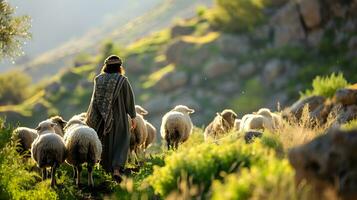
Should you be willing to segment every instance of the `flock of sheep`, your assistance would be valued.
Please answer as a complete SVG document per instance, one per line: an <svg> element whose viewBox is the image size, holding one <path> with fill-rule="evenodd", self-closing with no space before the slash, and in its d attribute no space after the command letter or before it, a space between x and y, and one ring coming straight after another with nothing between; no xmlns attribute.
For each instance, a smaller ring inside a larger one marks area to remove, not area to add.
<svg viewBox="0 0 357 200"><path fill-rule="evenodd" d="M21 152L31 151L31 157L42 170L42 179L47 179L47 172L46 168L51 168L51 186L56 185L55 173L60 164L66 162L72 166L74 170L74 178L77 185L80 185L80 176L82 169L82 164L87 163L88 177L88 185L93 188L94 184L92 174L93 166L100 161L102 150L102 144L95 130L85 124L86 114L82 113L74 116L68 121L63 120L60 116L56 116L40 122L36 129L21 127L15 129L13 135L14 139L18 140L21 147ZM245 115L242 119L238 119L237 115L233 110L227 109L217 114L213 120L206 128L204 132L205 140L216 139L233 130L245 132L252 130L273 130L281 125L282 120L279 114L272 113L269 109L263 108L255 113ZM183 105L178 105L163 116L160 130L161 136L166 142L168 149L177 149L179 144L185 142L191 134L193 129L193 125L190 116L195 110ZM144 152L155 140L156 134L156 128L143 117L149 113L145 109L137 105L136 108L137 117L135 119L136 123L136 127L131 127L131 120L129 120L130 134L130 142L129 159L133 154L137 160L137 154Z"/></svg>

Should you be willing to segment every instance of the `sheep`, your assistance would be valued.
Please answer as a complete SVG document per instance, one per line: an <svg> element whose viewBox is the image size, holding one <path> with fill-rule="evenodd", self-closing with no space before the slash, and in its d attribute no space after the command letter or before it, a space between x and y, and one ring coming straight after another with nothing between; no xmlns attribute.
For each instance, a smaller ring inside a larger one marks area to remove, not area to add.
<svg viewBox="0 0 357 200"><path fill-rule="evenodd" d="M150 123L146 120L144 118L146 129L147 127L147 135L144 146L143 148L145 149L155 140L156 136L156 131L157 131L155 127ZM149 112L145 109L142 107L138 105L135 105L136 113L137 113L143 116L148 115Z"/></svg>
<svg viewBox="0 0 357 200"><path fill-rule="evenodd" d="M261 115L251 115L245 120L241 130L239 131L244 131L242 132L253 130L263 130L267 129L269 130L273 130L273 126L272 121L265 117Z"/></svg>
<svg viewBox="0 0 357 200"><path fill-rule="evenodd" d="M234 123L234 128L232 128L236 131L239 131L240 129L240 125L242 121L241 119L236 119Z"/></svg>
<svg viewBox="0 0 357 200"><path fill-rule="evenodd" d="M56 170L59 166L61 164L65 161L66 155L66 148L63 140L60 136L56 134L54 127L57 125L49 120L47 120L40 123L36 129L39 136L35 140L32 144L31 151L31 155L32 159L36 161L38 167L42 169L42 179L45 180L47 176L47 172L46 168L51 166L51 185L52 187L56 185L56 181L55 176Z"/></svg>
<svg viewBox="0 0 357 200"><path fill-rule="evenodd" d="M24 127L18 127L13 131L12 138L15 140L19 140L20 146L19 153L23 153L30 150L31 149L31 145L36 138L38 137L37 132L35 129ZM58 116L54 116L49 119L51 121L56 124L54 128L56 134L57 134L62 137L63 137L63 129L66 124L66 122L62 117Z"/></svg>
<svg viewBox="0 0 357 200"><path fill-rule="evenodd" d="M265 108L262 108L256 113L263 116L267 118L271 121L273 128L275 129L282 125L282 119L280 115L275 113L272 113L269 109Z"/></svg>
<svg viewBox="0 0 357 200"><path fill-rule="evenodd" d="M232 130L234 126L237 115L234 111L229 109L226 109L221 112L222 113L217 113L216 116L212 122L207 126L204 132L204 137L206 141L209 137L211 137L214 139L217 139L219 136L224 134Z"/></svg>
<svg viewBox="0 0 357 200"><path fill-rule="evenodd" d="M147 135L148 133L145 143L145 149L148 148L149 145L153 143L156 138L156 134L157 130L156 129L152 124L147 121L145 121L145 124L147 128Z"/></svg>
<svg viewBox="0 0 357 200"><path fill-rule="evenodd" d="M143 117L143 116L138 113L137 113L135 118L134 119L136 122L136 127L134 128L132 128L130 117L128 117L129 121L130 133L131 133L130 138L130 153L134 153L136 158L138 153L142 151L145 144L146 139L148 134L146 124L145 126L145 121Z"/></svg>
<svg viewBox="0 0 357 200"><path fill-rule="evenodd" d="M82 163L87 163L88 175L88 183L89 187L94 187L93 176L92 174L94 165L99 162L102 152L102 145L95 130L86 125L86 124L83 120L82 116L78 115L74 115L68 122L66 127L64 128L65 132L64 139L65 145L67 149L67 155L66 162L72 166L73 166L74 176L73 176L77 185L80 185L80 180L82 168Z"/></svg>
<svg viewBox="0 0 357 200"><path fill-rule="evenodd" d="M192 122L189 115L195 112L194 110L183 105L179 105L164 115L162 119L162 122L160 130L162 138L166 139L168 149L173 148L177 149L179 144L185 142L189 137L192 132L193 126Z"/></svg>

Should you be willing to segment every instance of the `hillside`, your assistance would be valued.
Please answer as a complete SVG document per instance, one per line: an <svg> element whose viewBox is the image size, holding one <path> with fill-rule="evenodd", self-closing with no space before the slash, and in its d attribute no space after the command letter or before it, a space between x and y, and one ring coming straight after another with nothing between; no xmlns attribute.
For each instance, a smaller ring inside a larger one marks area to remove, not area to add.
<svg viewBox="0 0 357 200"><path fill-rule="evenodd" d="M84 53L92 55L96 55L101 51L100 47L103 41L111 40L124 46L140 38L169 25L174 19L181 18L187 18L193 16L197 5L206 5L208 6L212 4L212 0L200 0L193 3L191 1L183 0L172 0L159 3L155 3L156 1L149 1L142 5L138 5L134 3L133 7L128 8L124 11L130 14L118 15L106 20L106 22L82 35L74 38L55 48L39 55L28 61L15 67L22 69L32 77L34 82L38 82L47 77L51 77L63 69L69 68L73 63L73 61L78 54ZM156 5L153 8L152 4Z"/></svg>
<svg viewBox="0 0 357 200"><path fill-rule="evenodd" d="M355 23L356 19L352 12L354 5L349 5L345 11L345 15L341 17L339 12L331 10L328 14L321 15L318 22L313 16L303 16L304 10L297 10L293 2L275 5L265 9L275 10L274 14L267 14L267 20L249 32L228 33L220 31L211 27L206 17L202 16L178 22L169 28L157 32L134 42L118 53L125 58L125 64L128 76L132 83L136 96L137 103L142 105L150 111L149 119L153 121L155 125L159 125L161 116L175 104L186 104L196 109L200 114L193 117L194 123L201 126L207 123L215 113L227 107L233 108L240 116L263 106L273 109L283 108L299 98L299 93L309 88L310 83L316 75L327 75L333 72L342 72L350 83L357 80L356 73L357 67L355 41L357 27L350 25ZM23 106L27 103L19 106L33 115L43 117L47 114L59 114L67 118L76 113L85 111L88 104L91 92L93 78L98 71L98 65L101 61L101 54L87 61L83 60L86 65L70 69L61 73L47 86L43 86L45 96L34 95L42 100L36 101L38 105ZM15 123L19 121L24 124L33 126L38 122L31 119L31 123L17 112L5 112L9 121ZM315 23L313 27L305 27L311 23ZM301 35L297 35L297 30L301 31ZM205 15L210 15L208 10ZM305 20L301 22L300 17ZM309 7L305 9L314 9Z"/></svg>
<svg viewBox="0 0 357 200"><path fill-rule="evenodd" d="M151 13L129 23L116 34L97 51L83 53L70 60L68 68L29 89L32 95L19 104L0 106L0 189L0 199L96 199L247 199L314 199L341 200L357 199L357 158L355 154L357 145L357 6L357 0L338 1L334 0L269 0L265 1L217 0L212 8L199 7L186 12L196 10L196 14L184 19L172 21L174 7L164 7L159 14ZM112 54L118 54L123 58L126 72L135 93L136 102L149 111L145 118L159 129L162 116L178 104L184 104L196 110L191 116L194 126L188 140L179 145L178 149L168 149L157 130L157 140L142 153L138 153L138 163L128 159L123 175L123 180L119 185L114 182L111 175L105 173L100 165L96 166L94 173L95 189L86 186L87 172L83 172L82 183L78 188L74 183L70 166L64 163L59 169L58 186L51 189L49 180L41 181L35 163L17 152L18 145L12 136L13 125L34 127L49 116L60 115L65 119L87 110L93 89L93 79L100 71L104 58ZM226 108L234 110L242 121L234 121L234 126L225 131L225 118L215 115ZM218 121L217 132L222 131L218 138L205 138L204 129L217 116ZM251 119L244 121L242 117L249 113L260 119L260 127L253 127ZM271 108L272 112L259 113L263 107ZM153 23L158 19L164 20L167 26L162 23ZM126 41L127 36L140 39ZM156 27L157 31L153 32L146 27ZM245 125L238 129L236 123ZM184 15L186 9L178 9Z"/></svg>

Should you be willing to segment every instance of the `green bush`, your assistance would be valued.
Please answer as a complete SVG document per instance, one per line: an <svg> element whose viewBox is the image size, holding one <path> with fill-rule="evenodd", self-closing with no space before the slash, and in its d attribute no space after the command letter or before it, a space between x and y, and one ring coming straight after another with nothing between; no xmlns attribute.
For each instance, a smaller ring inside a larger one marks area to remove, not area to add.
<svg viewBox="0 0 357 200"><path fill-rule="evenodd" d="M215 5L208 17L208 19L213 27L229 32L233 32L252 31L255 27L263 22L265 18L263 12L264 4L262 0L216 0Z"/></svg>
<svg viewBox="0 0 357 200"><path fill-rule="evenodd" d="M337 90L348 86L348 83L341 72L337 74L333 73L329 76L318 76L313 80L312 85L312 90L307 90L303 93L301 93L302 98L303 97L315 95L323 96L327 98L329 98L333 97Z"/></svg>
<svg viewBox="0 0 357 200"><path fill-rule="evenodd" d="M261 165L256 165L247 170L247 168L243 169L238 173L231 174L225 177L223 181L214 181L212 188L212 200L224 199L228 200L239 199L241 200L248 199L307 199L306 196L308 190L307 187L302 189L297 190L295 186L294 177L294 173L286 159L282 160L277 159L271 154L267 160L268 162Z"/></svg>
<svg viewBox="0 0 357 200"><path fill-rule="evenodd" d="M30 89L29 85L31 84L31 78L23 72L19 71L9 71L11 72L7 72L0 75L0 105L14 104L18 104L25 100L25 99L29 97L30 93Z"/></svg>
<svg viewBox="0 0 357 200"><path fill-rule="evenodd" d="M220 177L221 172L231 173L239 168L249 167L263 161L263 159L270 151L262 146L259 142L250 145L246 145L240 140L236 141L232 140L227 140L218 145L211 143L205 143L193 145L189 147L182 148L175 152L169 155L165 159L165 165L162 167L154 166L153 174L146 179L149 185L151 185L156 193L165 197L171 193L176 192L179 187L180 182L189 180L190 187L197 187L202 189L199 195L203 195L209 188L213 180Z"/></svg>

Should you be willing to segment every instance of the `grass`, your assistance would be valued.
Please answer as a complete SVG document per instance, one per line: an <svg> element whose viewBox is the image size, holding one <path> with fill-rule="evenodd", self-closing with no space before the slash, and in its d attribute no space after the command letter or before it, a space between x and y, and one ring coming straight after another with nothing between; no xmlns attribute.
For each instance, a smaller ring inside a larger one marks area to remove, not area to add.
<svg viewBox="0 0 357 200"><path fill-rule="evenodd" d="M183 35L182 40L188 43L191 43L201 45L213 42L214 41L218 38L219 38L220 34L219 32L210 32L203 36L184 36Z"/></svg>

